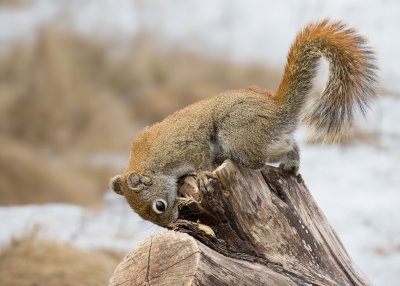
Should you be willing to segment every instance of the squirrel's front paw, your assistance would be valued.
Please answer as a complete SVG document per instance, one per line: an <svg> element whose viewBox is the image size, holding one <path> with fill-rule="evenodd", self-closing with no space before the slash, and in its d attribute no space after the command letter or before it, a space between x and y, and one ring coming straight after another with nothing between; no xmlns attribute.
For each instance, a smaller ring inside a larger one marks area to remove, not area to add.
<svg viewBox="0 0 400 286"><path fill-rule="evenodd" d="M197 175L196 179L197 185L201 193L202 192L208 192L212 191L211 180L217 179L216 178L216 177L212 172L208 171L200 171L202 172L198 172Z"/></svg>

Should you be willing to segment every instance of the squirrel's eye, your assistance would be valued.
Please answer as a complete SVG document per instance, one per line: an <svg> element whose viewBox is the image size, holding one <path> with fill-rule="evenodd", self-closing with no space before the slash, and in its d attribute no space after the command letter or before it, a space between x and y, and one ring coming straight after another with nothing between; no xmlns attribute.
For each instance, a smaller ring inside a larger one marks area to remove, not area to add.
<svg viewBox="0 0 400 286"><path fill-rule="evenodd" d="M152 206L154 211L158 214L159 214L163 213L166 209L167 205L166 201L162 199L158 199L153 202L153 206Z"/></svg>

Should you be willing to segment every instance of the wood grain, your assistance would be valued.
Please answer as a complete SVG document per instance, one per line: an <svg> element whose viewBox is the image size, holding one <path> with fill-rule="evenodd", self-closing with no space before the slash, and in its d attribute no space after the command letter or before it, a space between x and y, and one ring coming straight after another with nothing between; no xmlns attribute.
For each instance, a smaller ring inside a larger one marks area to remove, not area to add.
<svg viewBox="0 0 400 286"><path fill-rule="evenodd" d="M188 204L174 227L175 231L167 231L151 237L128 255L117 268L109 285L284 285L371 285L367 278L357 269L336 234L315 202L300 176L295 176L274 167L268 166L258 171L238 167L228 160L214 172L217 179L210 182L208 189L201 190L196 199ZM189 182L193 187L193 179Z"/></svg>

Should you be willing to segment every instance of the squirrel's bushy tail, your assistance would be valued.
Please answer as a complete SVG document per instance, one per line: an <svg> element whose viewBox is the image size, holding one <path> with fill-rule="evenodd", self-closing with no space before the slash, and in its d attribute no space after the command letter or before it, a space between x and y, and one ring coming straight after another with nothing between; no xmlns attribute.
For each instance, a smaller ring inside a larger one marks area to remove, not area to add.
<svg viewBox="0 0 400 286"><path fill-rule="evenodd" d="M283 108L288 107L289 114L296 114L309 128L311 140L330 142L339 140L348 133L348 127L352 124L354 113L358 108L363 114L370 101L376 97L377 81L377 70L374 53L366 44L366 40L352 29L347 27L341 22L330 22L328 18L323 21L307 25L297 36L291 47L288 55L283 78L274 97L281 102ZM322 93L311 93L313 81L317 71L318 61L321 57L325 58L329 64L328 80Z"/></svg>

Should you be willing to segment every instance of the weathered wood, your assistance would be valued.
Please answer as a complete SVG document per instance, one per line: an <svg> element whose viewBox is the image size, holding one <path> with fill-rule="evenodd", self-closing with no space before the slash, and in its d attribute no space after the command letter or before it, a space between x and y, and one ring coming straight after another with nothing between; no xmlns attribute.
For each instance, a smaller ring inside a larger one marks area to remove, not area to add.
<svg viewBox="0 0 400 286"><path fill-rule="evenodd" d="M116 270L114 275L110 281L110 285L150 285L155 286L178 285L264 285L295 285L290 279L269 269L264 265L227 257L211 249L187 234L176 232L168 231L159 234L153 235L137 248L129 253L119 265Z"/></svg>
<svg viewBox="0 0 400 286"><path fill-rule="evenodd" d="M218 180L211 181L207 188L199 193L188 178L181 191L189 197L194 194L196 198L187 199L181 210L180 219L173 229L190 235L169 231L153 236L129 254L117 268L109 285L121 285L371 285L367 278L358 270L348 255L339 239L316 204L301 178L284 172L278 168L267 166L261 172L238 167L228 160L214 172Z"/></svg>

